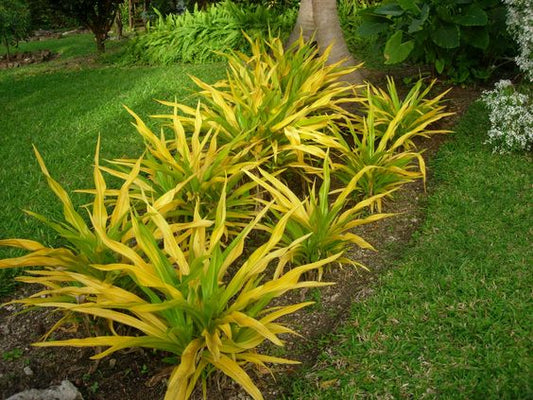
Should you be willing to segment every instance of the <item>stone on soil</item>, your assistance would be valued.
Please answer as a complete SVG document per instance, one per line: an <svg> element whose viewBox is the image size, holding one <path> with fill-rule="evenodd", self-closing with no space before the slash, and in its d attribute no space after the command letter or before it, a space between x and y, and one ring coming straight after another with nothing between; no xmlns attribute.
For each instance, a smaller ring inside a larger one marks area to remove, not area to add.
<svg viewBox="0 0 533 400"><path fill-rule="evenodd" d="M47 389L42 390L34 389L24 391L16 394L6 399L7 400L83 400L83 397L76 387L68 380L63 380L59 386L53 386Z"/></svg>

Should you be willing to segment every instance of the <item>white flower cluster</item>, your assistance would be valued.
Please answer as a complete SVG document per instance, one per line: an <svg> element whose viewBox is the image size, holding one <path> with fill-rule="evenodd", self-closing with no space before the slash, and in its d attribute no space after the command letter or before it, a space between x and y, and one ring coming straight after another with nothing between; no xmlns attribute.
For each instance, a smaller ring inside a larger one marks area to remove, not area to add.
<svg viewBox="0 0 533 400"><path fill-rule="evenodd" d="M491 91L487 91L483 93L482 99L488 107L490 111L490 116L491 128L488 133L487 143L493 146L494 152L503 153L514 151L529 151L533 150L533 101L532 97L517 91L510 81L506 80L502 80L495 84L495 89Z"/></svg>
<svg viewBox="0 0 533 400"><path fill-rule="evenodd" d="M512 34L520 48L520 53L515 60L517 64L524 73L529 81L533 82L533 4L532 0L503 0L507 7L507 24L509 32Z"/></svg>

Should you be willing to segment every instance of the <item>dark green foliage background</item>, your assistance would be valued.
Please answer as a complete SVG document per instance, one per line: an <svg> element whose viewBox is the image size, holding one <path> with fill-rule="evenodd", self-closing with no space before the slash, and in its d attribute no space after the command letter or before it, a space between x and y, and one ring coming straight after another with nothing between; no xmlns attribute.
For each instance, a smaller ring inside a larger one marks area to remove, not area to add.
<svg viewBox="0 0 533 400"><path fill-rule="evenodd" d="M180 62L193 63L219 61L223 58L215 52L225 52L232 50L248 51L249 45L243 32L252 37L267 37L271 31L275 36L279 33L282 37L287 36L296 21L296 10L288 9L283 12L260 5L238 5L228 0L210 7L204 11L197 10L180 15L159 15L158 19L149 25L146 33L141 34L132 40L123 58L124 63L137 63L155 65L168 65Z"/></svg>
<svg viewBox="0 0 533 400"><path fill-rule="evenodd" d="M384 53L386 63L392 64L401 62L405 60L432 65L435 71L457 83L472 80L483 80L488 78L497 70L511 65L505 61L516 54L516 47L506 28L506 8L500 0L385 0L380 4L363 10L360 14L363 21L357 33L367 37L376 36L380 39L381 49Z"/></svg>

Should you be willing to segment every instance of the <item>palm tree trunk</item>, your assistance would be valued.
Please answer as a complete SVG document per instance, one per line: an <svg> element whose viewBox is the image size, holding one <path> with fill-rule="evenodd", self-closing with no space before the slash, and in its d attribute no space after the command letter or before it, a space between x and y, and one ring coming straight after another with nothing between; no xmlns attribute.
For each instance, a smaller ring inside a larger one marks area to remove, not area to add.
<svg viewBox="0 0 533 400"><path fill-rule="evenodd" d="M287 42L287 48L297 40L301 33L305 40L309 40L313 35L321 52L331 45L332 47L328 60L329 64L335 63L344 60L344 65L349 66L354 66L358 64L349 51L344 37L338 16L336 0L301 0L297 21L295 26ZM363 77L360 71L358 69L344 78L351 83L358 84L363 83Z"/></svg>
<svg viewBox="0 0 533 400"><path fill-rule="evenodd" d="M313 11L313 0L301 0L300 6L296 23L294 28L289 37L287 41L287 47L288 47L298 40L301 33L305 41L309 41L315 32L316 28Z"/></svg>
<svg viewBox="0 0 533 400"><path fill-rule="evenodd" d="M314 20L317 32L316 39L319 49L325 49L331 45L332 47L328 59L329 64L339 62L344 60L343 64L347 66L354 66L358 64L353 57L348 48L345 40L338 15L336 0L312 0ZM352 83L359 84L363 82L363 77L358 69L348 76L344 77Z"/></svg>

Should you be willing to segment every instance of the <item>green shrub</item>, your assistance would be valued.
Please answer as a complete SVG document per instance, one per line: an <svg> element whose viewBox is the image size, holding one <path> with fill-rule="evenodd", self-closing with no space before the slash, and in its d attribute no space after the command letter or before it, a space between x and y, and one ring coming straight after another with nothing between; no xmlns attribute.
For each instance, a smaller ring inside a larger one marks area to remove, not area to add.
<svg viewBox="0 0 533 400"><path fill-rule="evenodd" d="M252 37L261 37L268 36L269 32L284 35L289 32L295 22L296 12L293 8L280 13L260 5L237 5L228 0L201 11L196 8L193 13L188 11L180 15L171 15L164 16L159 13L156 22L147 26L147 32L133 39L124 57L125 61L152 64L168 64L180 62L191 63L200 63L223 59L219 53L234 50L249 51L249 45L243 34L245 32Z"/></svg>
<svg viewBox="0 0 533 400"><path fill-rule="evenodd" d="M386 64L394 64L402 62L407 59L432 65L438 74L442 74L457 82L463 82L469 79L485 79L489 77L497 61L513 53L514 47L506 30L505 20L506 8L499 0L453 0L445 2L438 0L389 0L380 5L368 8L360 13L364 21L359 29L359 34L366 36L377 35L384 39L384 55Z"/></svg>

